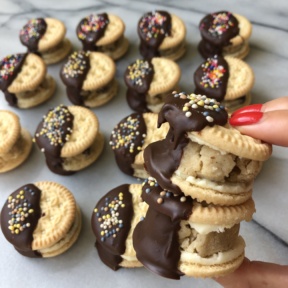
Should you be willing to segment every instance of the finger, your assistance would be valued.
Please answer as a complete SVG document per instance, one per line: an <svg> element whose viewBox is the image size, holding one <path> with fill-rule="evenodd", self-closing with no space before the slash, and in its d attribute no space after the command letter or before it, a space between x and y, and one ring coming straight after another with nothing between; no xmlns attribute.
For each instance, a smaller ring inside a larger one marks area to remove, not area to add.
<svg viewBox="0 0 288 288"><path fill-rule="evenodd" d="M240 288L244 287L267 288L267 287L274 288L283 288L288 287L288 266L283 266L271 263L267 263L258 261L250 261L246 258L240 267L240 268L231 274L223 277L216 278L215 280L225 288Z"/></svg>
<svg viewBox="0 0 288 288"><path fill-rule="evenodd" d="M232 117L233 116L244 113L253 112L265 112L277 110L288 110L288 96L284 97L272 100L263 104L254 104L243 107L239 109L232 113Z"/></svg>
<svg viewBox="0 0 288 288"><path fill-rule="evenodd" d="M278 111L270 111L265 113L259 112L254 112L237 114L232 116L229 121L232 126L237 126L237 129L243 134L248 135L254 138L262 140L265 142L281 146L285 146L288 147L288 110L282 110Z"/></svg>

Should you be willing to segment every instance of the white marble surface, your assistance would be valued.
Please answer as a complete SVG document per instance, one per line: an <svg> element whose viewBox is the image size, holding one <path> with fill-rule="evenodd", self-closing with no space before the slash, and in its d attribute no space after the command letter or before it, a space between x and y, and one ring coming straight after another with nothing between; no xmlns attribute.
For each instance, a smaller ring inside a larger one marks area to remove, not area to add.
<svg viewBox="0 0 288 288"><path fill-rule="evenodd" d="M251 39L251 52L245 60L254 69L256 80L253 90L253 103L260 103L288 94L287 70L288 64L288 2L284 0L271 1L249 0L238 1L234 0L217 1L213 0L197 1L182 0L174 1L137 1L117 0L103 1L83 0L79 1L57 0L44 1L30 0L0 0L0 59L8 54L26 51L18 39L19 29L32 17L53 17L61 20L67 25L67 36L72 42L75 49L79 49L80 45L75 34L76 25L80 19L91 13L109 12L119 15L126 24L126 35L132 44L128 53L122 60L117 62L117 78L120 84L120 90L116 98L107 105L93 110L99 118L101 127L107 140L113 127L118 121L131 112L125 100L125 88L123 80L123 73L128 64L140 56L137 49L138 41L136 30L137 21L143 13L156 9L164 9L181 17L186 22L188 49L187 54L178 62L182 70L180 85L182 90L193 91L193 72L202 60L196 49L200 36L197 26L200 20L205 14L224 9L246 16L253 24L253 33ZM65 254L52 259L32 259L21 257L0 233L0 287L97 287L168 287L220 287L214 281L182 277L181 281L168 280L152 274L144 269L121 270L114 272L101 263L93 246L95 240L90 227L90 217L95 204L102 195L120 184L135 182L132 178L121 174L116 166L107 141L105 151L99 160L90 168L71 177L58 176L52 173L45 167L43 156L35 147L28 161L18 169L0 176L0 207L8 195L23 184L43 180L56 181L68 187L74 194L83 212L83 228L78 243ZM274 262L288 265L288 208L287 174L288 166L288 149L274 147L273 156L267 162L260 176L256 179L254 193L257 211L252 222L242 224L241 231L247 243L246 254L251 259ZM11 109L19 115L23 126L33 134L41 117L48 109L61 103L69 104L64 92L64 88L58 76L60 65L48 66L48 72L57 79L57 93L48 103L34 109L23 111L9 107L5 101L2 91L0 97L0 109Z"/></svg>

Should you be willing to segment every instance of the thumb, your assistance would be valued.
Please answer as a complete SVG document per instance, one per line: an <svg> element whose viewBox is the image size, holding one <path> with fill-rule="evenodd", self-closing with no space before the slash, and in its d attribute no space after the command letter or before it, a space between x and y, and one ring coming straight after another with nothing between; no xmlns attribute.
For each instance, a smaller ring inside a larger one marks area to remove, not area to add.
<svg viewBox="0 0 288 288"><path fill-rule="evenodd" d="M288 147L288 110L272 110L274 111L262 112L258 111L254 112L241 113L232 115L229 121L232 126L237 126L237 128L241 133L264 141L271 144Z"/></svg>

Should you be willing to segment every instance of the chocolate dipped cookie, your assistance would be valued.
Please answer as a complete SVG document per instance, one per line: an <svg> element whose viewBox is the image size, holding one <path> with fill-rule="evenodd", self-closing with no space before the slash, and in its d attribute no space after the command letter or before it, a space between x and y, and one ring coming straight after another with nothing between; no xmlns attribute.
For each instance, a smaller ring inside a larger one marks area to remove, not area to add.
<svg viewBox="0 0 288 288"><path fill-rule="evenodd" d="M168 58L172 60L177 60L183 56L186 50L186 45L185 41L186 33L186 28L184 22L177 16L166 11L157 11L149 12L145 13L140 19L138 23L137 31L140 39L140 43L139 50L144 59L150 59L154 57L163 57Z"/></svg>
<svg viewBox="0 0 288 288"><path fill-rule="evenodd" d="M0 60L0 88L3 92L6 100L10 106L12 106L23 109L31 108L39 105L47 101L54 94L56 86L54 79L46 73L47 71L44 61L37 55L30 53L21 53L17 54L11 54Z"/></svg>
<svg viewBox="0 0 288 288"><path fill-rule="evenodd" d="M227 108L230 113L238 109L251 103L251 95L250 90L252 89L254 82L254 73L250 66L242 60L227 56L225 57L215 55L215 56L206 59L196 70L194 74L195 94L201 94L211 98L215 98L219 102Z"/></svg>
<svg viewBox="0 0 288 288"><path fill-rule="evenodd" d="M163 105L167 94L178 88L178 83L181 76L181 71L179 65L173 61L165 58L156 57L151 60L144 60L138 59L129 65L126 70L124 76L124 80L127 87L126 97L129 107L135 111L143 113L144 112L151 112L158 113Z"/></svg>
<svg viewBox="0 0 288 288"><path fill-rule="evenodd" d="M268 159L272 151L272 146L258 140L242 134L228 124L228 114L224 107L214 99L201 95L174 92L166 97L166 102L159 113L158 122L159 128L165 121L169 123L170 128L165 139L149 144L144 151L144 165L149 175L157 179L160 186L164 189L171 191L175 194L184 194L198 200L219 205L236 205L245 202L251 197L253 182L260 170L264 161Z"/></svg>
<svg viewBox="0 0 288 288"><path fill-rule="evenodd" d="M66 63L63 64L60 73L61 80L66 85L66 92L69 100L75 105L83 106L93 108L104 105L112 99L116 94L118 90L118 84L115 78L116 68L114 61L108 56L100 52L78 51L74 51L69 57Z"/></svg>
<svg viewBox="0 0 288 288"><path fill-rule="evenodd" d="M250 22L246 17L227 11L221 11L213 13L207 15L201 20L199 24L199 28L201 35L202 39L198 45L198 49L203 58L208 58L217 55L230 56L242 59L246 57L249 52L249 43L248 41L251 35L252 31L252 26Z"/></svg>
<svg viewBox="0 0 288 288"><path fill-rule="evenodd" d="M88 109L80 106L68 106L60 105L51 109L50 109L39 124L36 130L34 140L40 150L45 156L47 166L54 173L62 175L70 175L89 166L96 161L102 152L104 145L104 136L100 131L98 117Z"/></svg>
<svg viewBox="0 0 288 288"><path fill-rule="evenodd" d="M76 32L78 39L82 42L83 50L86 51L96 51L101 52L109 56L113 59L116 60L122 57L127 52L129 47L129 43L128 39L124 35L125 29L125 25L121 18L112 14L103 13L99 14L91 14L80 21L77 27Z"/></svg>
<svg viewBox="0 0 288 288"><path fill-rule="evenodd" d="M155 141L157 141L165 138L168 131L168 123L162 125L161 128L157 129L157 121L158 117L156 113L151 113L133 113L121 120L114 128L111 134L109 143L114 153L116 162L121 171L129 175L140 178L147 178L148 176L144 166L143 152L146 146Z"/></svg>
<svg viewBox="0 0 288 288"><path fill-rule="evenodd" d="M43 181L41 182L31 183L23 185L11 194L10 194L1 211L1 229L6 239L13 245L17 252L28 257L53 257L63 253L69 249L76 241L80 233L81 227L81 213L72 193L65 187L55 182Z"/></svg>
<svg viewBox="0 0 288 288"><path fill-rule="evenodd" d="M66 28L63 22L57 19L53 18L32 18L24 25L20 31L19 35L21 43L26 46L29 52L36 53L42 57L46 64L53 64L59 62L65 58L70 52L72 48L71 42L65 37L66 32Z"/></svg>

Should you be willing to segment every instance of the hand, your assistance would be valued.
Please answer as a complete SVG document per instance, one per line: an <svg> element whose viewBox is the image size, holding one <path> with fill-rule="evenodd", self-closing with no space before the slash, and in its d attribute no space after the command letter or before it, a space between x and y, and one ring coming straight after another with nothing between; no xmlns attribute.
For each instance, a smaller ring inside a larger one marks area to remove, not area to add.
<svg viewBox="0 0 288 288"><path fill-rule="evenodd" d="M282 98L276 99L268 102L264 104L256 104L247 106L242 108L238 110L233 113L230 119L230 124L233 126L237 126L237 129L242 133L275 145L284 146L288 147L288 97L284 97Z"/></svg>
<svg viewBox="0 0 288 288"><path fill-rule="evenodd" d="M229 120L231 125L236 127L242 133L275 145L284 146L288 147L288 96L270 101L264 104L256 104L244 107L234 112ZM215 280L225 288L269 288L284 288L288 287L288 266L283 266L271 263L267 263L256 261L251 261L246 258L242 264L235 272L223 277L216 278Z"/></svg>

